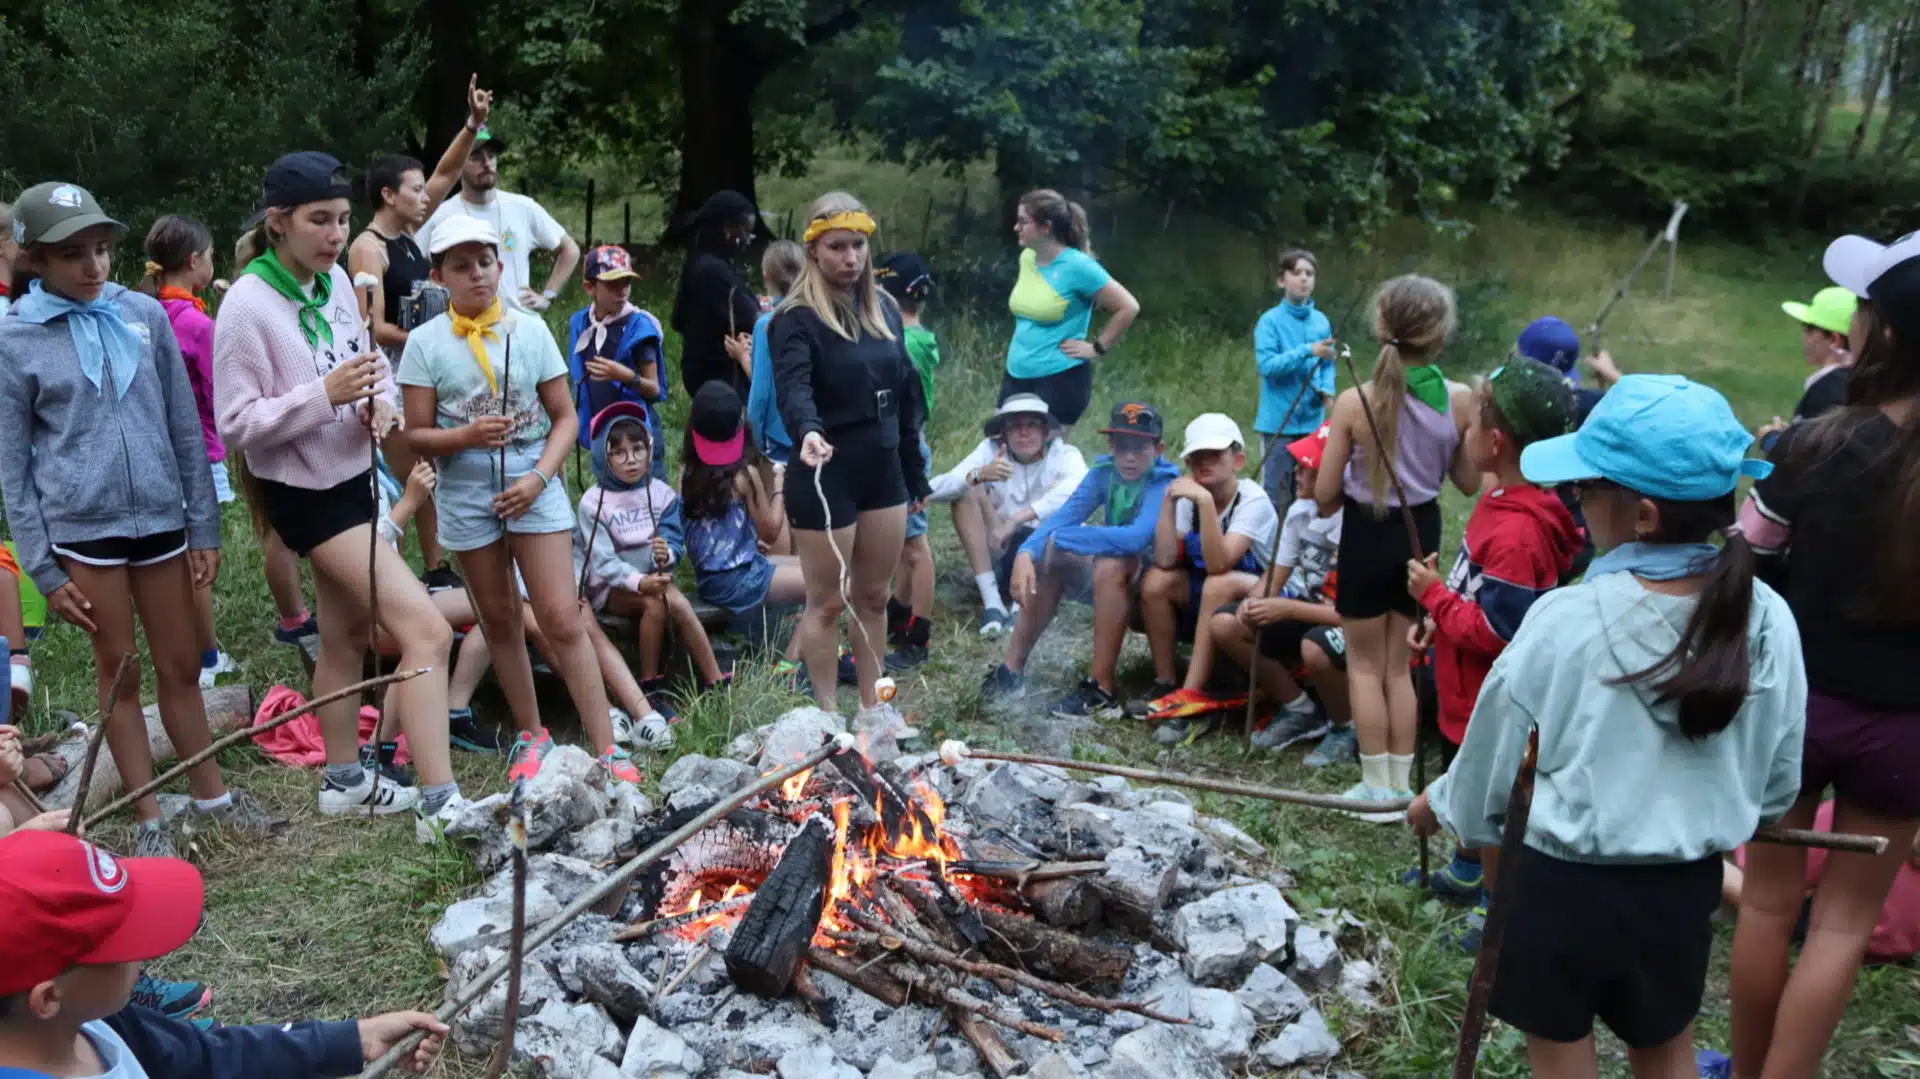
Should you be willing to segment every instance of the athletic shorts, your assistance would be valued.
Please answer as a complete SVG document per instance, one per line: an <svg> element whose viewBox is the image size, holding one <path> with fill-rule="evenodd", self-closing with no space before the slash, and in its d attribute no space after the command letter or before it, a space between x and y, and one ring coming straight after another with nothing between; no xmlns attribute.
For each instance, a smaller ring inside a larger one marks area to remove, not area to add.
<svg viewBox="0 0 1920 1079"><path fill-rule="evenodd" d="M1396 612L1416 621L1423 611L1419 603L1407 594L1406 565L1412 556L1403 517L1397 508L1389 508L1384 516L1377 517L1371 506L1349 497L1345 500L1339 549L1339 585L1335 602L1338 613L1346 620L1373 618ZM1436 499L1411 508L1423 552L1430 554L1438 551L1441 527L1440 510Z"/></svg>
<svg viewBox="0 0 1920 1079"><path fill-rule="evenodd" d="M263 503L262 512L273 530L293 553L305 558L317 547L354 528L372 523L375 511L369 471L362 473L330 488L319 490L295 487L260 477L256 479Z"/></svg>
<svg viewBox="0 0 1920 1079"><path fill-rule="evenodd" d="M11 549L4 545L0 545L0 570L10 574L17 579L22 578L22 572Z"/></svg>
<svg viewBox="0 0 1920 1079"><path fill-rule="evenodd" d="M1680 1035L1695 1018L1702 1002L1713 939L1710 919L1719 905L1723 861L1717 853L1692 862L1636 866L1606 866L1567 862L1525 847L1514 868L1502 863L1501 873L1517 872L1515 895L1492 991L1490 1013L1526 1034L1561 1043L1577 1042L1591 1034L1596 1017L1632 1049L1653 1049Z"/></svg>
<svg viewBox="0 0 1920 1079"><path fill-rule="evenodd" d="M1036 528L1033 524L1017 526L1009 536L1006 546L993 560L993 570L999 591L1004 601L1010 598L1010 579L1012 570L1020 552L1020 548L1033 533Z"/></svg>
<svg viewBox="0 0 1920 1079"><path fill-rule="evenodd" d="M835 454L821 472L821 490L816 492L814 470L800 462L797 455L788 466L784 497L790 526L797 530L826 531L828 519L820 501L824 492L835 530L852 526L860 513L903 506L910 500L897 448L875 447L853 449L836 446Z"/></svg>
<svg viewBox="0 0 1920 1079"><path fill-rule="evenodd" d="M1050 375L1033 378L1018 378L1008 374L1003 375L998 401L1002 403L1015 394L1026 393L1037 395L1046 403L1053 418L1065 427L1072 427L1085 412L1090 404L1093 378L1092 365L1086 362L1079 362L1066 370Z"/></svg>
<svg viewBox="0 0 1920 1079"><path fill-rule="evenodd" d="M1817 794L1831 787L1837 796L1877 814L1900 820L1920 819L1920 712L1881 710L1813 691L1808 697L1801 786L1802 795Z"/></svg>
<svg viewBox="0 0 1920 1079"><path fill-rule="evenodd" d="M173 530L144 537L132 538L111 538L50 544L52 552L61 557L94 567L143 567L158 564L183 554L187 549L187 537L184 530Z"/></svg>
<svg viewBox="0 0 1920 1079"><path fill-rule="evenodd" d="M1291 669L1305 667L1302 644L1310 641L1326 655L1334 669L1346 671L1346 656L1344 635L1340 627L1303 621L1283 620L1262 628L1258 635L1262 655L1277 660Z"/></svg>
<svg viewBox="0 0 1920 1079"><path fill-rule="evenodd" d="M482 549L503 539L507 534L534 535L572 531L576 518L562 478L556 475L535 498L525 514L511 520L503 520L492 507L492 499L502 491L498 448L489 452L470 450L442 458L434 494L440 544L448 551L459 553ZM514 482L534 471L545 448L544 440L532 440L507 446L506 483Z"/></svg>

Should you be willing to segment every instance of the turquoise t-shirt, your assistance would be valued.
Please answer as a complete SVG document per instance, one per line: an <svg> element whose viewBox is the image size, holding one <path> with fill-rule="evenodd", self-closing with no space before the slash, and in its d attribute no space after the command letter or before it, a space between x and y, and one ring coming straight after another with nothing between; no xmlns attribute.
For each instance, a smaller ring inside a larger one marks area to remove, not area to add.
<svg viewBox="0 0 1920 1079"><path fill-rule="evenodd" d="M497 385L503 377L511 377L506 396L515 420L512 438L516 443L546 438L552 422L539 397L539 384L569 375L567 365L549 328L538 316L508 310L501 322L492 328L495 336L484 341L494 371L490 381L465 338L455 335L449 315L444 313L412 331L403 352L396 379L401 386L431 387L436 391L438 428L461 428L477 416L501 414L502 407ZM511 370L509 375L506 337L512 336Z"/></svg>
<svg viewBox="0 0 1920 1079"><path fill-rule="evenodd" d="M1090 325L1094 296L1113 279L1096 260L1076 248L1064 248L1047 265L1039 266L1032 250L1022 251L1019 275L1009 300L1009 309L1015 317L1015 330L1008 349L1007 372L1015 378L1037 378L1059 373L1084 362L1061 352L1060 345L1067 340L1085 337Z"/></svg>

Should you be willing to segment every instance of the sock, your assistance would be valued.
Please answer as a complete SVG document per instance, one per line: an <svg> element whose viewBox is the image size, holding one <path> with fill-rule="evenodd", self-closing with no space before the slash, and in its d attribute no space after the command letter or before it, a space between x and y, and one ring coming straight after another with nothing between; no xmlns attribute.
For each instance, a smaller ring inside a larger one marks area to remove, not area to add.
<svg viewBox="0 0 1920 1079"><path fill-rule="evenodd" d="M984 606L988 610L996 610L1004 613L1006 609L1002 601L996 575L989 571L976 575L974 579Z"/></svg>
<svg viewBox="0 0 1920 1079"><path fill-rule="evenodd" d="M896 598L890 596L887 601L886 617L889 627L902 627L907 625L913 617L911 606L903 604Z"/></svg>
<svg viewBox="0 0 1920 1079"><path fill-rule="evenodd" d="M455 708L449 707L449 719L472 719L472 713L470 707L465 707Z"/></svg>
<svg viewBox="0 0 1920 1079"><path fill-rule="evenodd" d="M457 781L450 781L443 784L429 785L422 788L422 810L429 815L434 814L460 793Z"/></svg>
<svg viewBox="0 0 1920 1079"><path fill-rule="evenodd" d="M1388 755L1391 789L1397 791L1410 790L1412 767L1415 756L1409 755Z"/></svg>
<svg viewBox="0 0 1920 1079"><path fill-rule="evenodd" d="M1363 783L1370 787L1380 790L1391 789L1390 782L1389 755L1385 754L1372 755L1362 754L1359 756Z"/></svg>
<svg viewBox="0 0 1920 1079"><path fill-rule="evenodd" d="M335 765L329 764L326 768L326 779L329 784L340 789L351 789L365 782L365 773L357 761L351 764Z"/></svg>
<svg viewBox="0 0 1920 1079"><path fill-rule="evenodd" d="M398 745L396 740L382 741L378 744L377 753L377 761L383 765L392 766L397 755Z"/></svg>
<svg viewBox="0 0 1920 1079"><path fill-rule="evenodd" d="M213 649L205 650L200 653L200 665L203 670L212 668L218 665L219 657L219 651L217 646Z"/></svg>
<svg viewBox="0 0 1920 1079"><path fill-rule="evenodd" d="M309 610L302 608L298 613L290 617L280 619L279 625L282 630L292 631L303 627L312 616Z"/></svg>
<svg viewBox="0 0 1920 1079"><path fill-rule="evenodd" d="M922 647L926 647L930 644L931 626L930 619L909 614L905 632L905 640L908 645Z"/></svg>
<svg viewBox="0 0 1920 1079"><path fill-rule="evenodd" d="M232 804L233 800L231 792L227 792L215 798L206 800L194 799L194 805L200 812L209 812L223 808Z"/></svg>
<svg viewBox="0 0 1920 1079"><path fill-rule="evenodd" d="M1313 703L1308 694L1303 691L1295 698L1282 705L1283 710L1298 715L1310 715L1313 711Z"/></svg>

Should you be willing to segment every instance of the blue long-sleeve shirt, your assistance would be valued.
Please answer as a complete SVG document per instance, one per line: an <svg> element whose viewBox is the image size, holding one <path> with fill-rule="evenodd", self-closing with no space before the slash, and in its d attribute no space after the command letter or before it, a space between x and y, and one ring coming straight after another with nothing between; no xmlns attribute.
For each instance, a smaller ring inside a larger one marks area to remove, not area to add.
<svg viewBox="0 0 1920 1079"><path fill-rule="evenodd" d="M1310 298L1301 305L1285 300L1262 315L1255 327L1255 363L1261 379L1260 401L1254 427L1258 433L1300 435L1312 433L1325 421L1321 394L1332 395L1335 389L1334 363L1331 357L1324 359L1314 356L1311 346L1332 336L1331 324ZM1299 392L1304 381L1313 385L1303 396ZM1289 418L1287 408L1298 399Z"/></svg>
<svg viewBox="0 0 1920 1079"><path fill-rule="evenodd" d="M793 446L778 411L771 354L768 342L768 324L772 315L764 312L756 321L752 330L752 350L751 379L747 404L747 416L762 453L776 462L785 463L791 458Z"/></svg>
<svg viewBox="0 0 1920 1079"><path fill-rule="evenodd" d="M1096 511L1105 511L1111 487L1118 478L1110 455L1099 455L1081 482L1061 507L1041 520L1020 550L1037 561L1045 555L1049 542L1060 551L1094 557L1133 557L1142 554L1151 545L1163 498L1169 485L1179 475L1177 467L1165 459L1157 459L1146 477L1146 483L1130 521L1084 524Z"/></svg>
<svg viewBox="0 0 1920 1079"><path fill-rule="evenodd" d="M251 1079L262 1076L290 1079L357 1075L365 1063L356 1022L306 1022L233 1027L216 1025L208 1031L143 1008L129 1006L99 1022L82 1025L98 1043L101 1038L117 1036L149 1079Z"/></svg>

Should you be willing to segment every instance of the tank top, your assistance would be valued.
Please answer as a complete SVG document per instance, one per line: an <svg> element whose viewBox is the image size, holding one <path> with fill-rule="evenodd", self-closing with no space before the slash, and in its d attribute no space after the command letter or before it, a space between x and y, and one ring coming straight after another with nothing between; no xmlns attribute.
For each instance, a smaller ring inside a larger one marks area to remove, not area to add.
<svg viewBox="0 0 1920 1079"><path fill-rule="evenodd" d="M701 573L720 573L750 563L758 554L758 532L748 513L744 501L736 498L728 504L725 515L717 518L688 518L685 523L687 549L696 570Z"/></svg>
<svg viewBox="0 0 1920 1079"><path fill-rule="evenodd" d="M1410 506L1422 505L1437 498L1451 466L1461 436L1449 411L1437 411L1409 394L1402 397L1394 450L1394 470ZM1351 454L1343 476L1343 491L1357 502L1372 504L1374 499L1367 481L1369 455L1373 452L1371 434L1361 430L1355 437ZM1399 506L1399 499L1390 487L1381 503L1388 506Z"/></svg>
<svg viewBox="0 0 1920 1079"><path fill-rule="evenodd" d="M406 297L412 293L416 284L429 279L431 264L429 259L424 255L413 237L403 233L390 237L373 231L385 244L387 263L382 282L384 296L385 318L389 324L399 326L401 306Z"/></svg>

